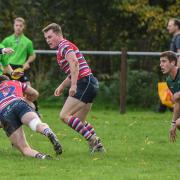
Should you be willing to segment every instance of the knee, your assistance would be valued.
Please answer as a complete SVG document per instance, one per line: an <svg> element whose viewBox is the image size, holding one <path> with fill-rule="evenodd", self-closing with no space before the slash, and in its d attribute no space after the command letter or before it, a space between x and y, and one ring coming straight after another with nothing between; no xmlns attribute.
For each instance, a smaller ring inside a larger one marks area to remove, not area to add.
<svg viewBox="0 0 180 180"><path fill-rule="evenodd" d="M30 147L28 146L24 146L26 147L19 147L20 150L23 155L28 156L29 155Z"/></svg>
<svg viewBox="0 0 180 180"><path fill-rule="evenodd" d="M41 123L37 124L36 131L39 131L37 132L42 131L44 130L42 129L49 128L48 124L47 123L39 122Z"/></svg>
<svg viewBox="0 0 180 180"><path fill-rule="evenodd" d="M60 120L66 123L68 122L68 116L65 114L61 112L60 112L59 116Z"/></svg>
<svg viewBox="0 0 180 180"><path fill-rule="evenodd" d="M39 118L35 118L31 120L28 125L29 125L29 126L33 131L37 131L37 129L39 126L40 125L41 126L43 124Z"/></svg>

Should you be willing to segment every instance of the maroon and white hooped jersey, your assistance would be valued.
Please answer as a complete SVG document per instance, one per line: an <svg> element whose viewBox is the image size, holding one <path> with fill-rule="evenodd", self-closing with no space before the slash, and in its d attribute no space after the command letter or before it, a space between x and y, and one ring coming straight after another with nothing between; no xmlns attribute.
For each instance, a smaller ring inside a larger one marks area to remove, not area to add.
<svg viewBox="0 0 180 180"><path fill-rule="evenodd" d="M0 84L0 110L1 110L11 103L12 102L16 100L24 98L23 97L23 93L26 89L27 88L27 84L26 83L22 83L19 81L11 80L7 80L9 81L5 81Z"/></svg>
<svg viewBox="0 0 180 180"><path fill-rule="evenodd" d="M79 65L79 69L78 80L82 78L83 77L87 76L91 74L91 70L88 65L83 55L79 50L76 45L75 45L69 41L65 39L63 39L60 43L58 47L57 54L57 61L61 69L70 77L70 68L69 63L66 59L66 55L71 52L74 52L78 60Z"/></svg>

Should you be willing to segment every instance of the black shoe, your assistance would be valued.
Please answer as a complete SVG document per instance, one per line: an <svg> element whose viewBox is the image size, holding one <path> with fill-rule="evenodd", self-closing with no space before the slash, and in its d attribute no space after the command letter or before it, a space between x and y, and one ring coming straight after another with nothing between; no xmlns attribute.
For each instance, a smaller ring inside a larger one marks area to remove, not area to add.
<svg viewBox="0 0 180 180"><path fill-rule="evenodd" d="M48 137L53 145L54 149L56 153L56 155L58 155L62 154L62 147L59 142L56 136L52 133L51 132L48 136Z"/></svg>

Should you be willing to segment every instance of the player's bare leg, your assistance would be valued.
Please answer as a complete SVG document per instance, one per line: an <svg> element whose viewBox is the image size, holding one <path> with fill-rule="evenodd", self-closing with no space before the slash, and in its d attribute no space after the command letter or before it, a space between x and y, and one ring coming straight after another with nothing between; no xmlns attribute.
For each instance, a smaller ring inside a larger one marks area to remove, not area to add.
<svg viewBox="0 0 180 180"><path fill-rule="evenodd" d="M97 137L93 127L88 123L85 120L91 108L92 104L90 103L84 103L81 101L77 99L72 97L68 97L60 113L60 118L66 123L73 129L79 133L88 141L90 148L91 152L100 151L104 151L104 147L103 147L99 137Z"/></svg>
<svg viewBox="0 0 180 180"><path fill-rule="evenodd" d="M52 158L48 155L43 154L39 152L38 151L31 148L27 142L24 132L21 126L20 128L19 128L14 132L13 132L9 138L12 144L18 148L23 155L32 157L42 159L49 159Z"/></svg>
<svg viewBox="0 0 180 180"><path fill-rule="evenodd" d="M21 121L22 123L27 125L34 131L42 134L49 138L49 139L51 142L53 146L56 153L56 155L60 155L62 152L62 147L60 143L59 142L59 141L56 136L46 123L42 123L40 119L36 113L34 112L29 112L27 113L22 117Z"/></svg>
<svg viewBox="0 0 180 180"><path fill-rule="evenodd" d="M88 114L90 112L92 105L92 103L86 103L88 104L84 104L84 106L74 114L72 115L76 117L77 117L81 119L81 121L85 122Z"/></svg>

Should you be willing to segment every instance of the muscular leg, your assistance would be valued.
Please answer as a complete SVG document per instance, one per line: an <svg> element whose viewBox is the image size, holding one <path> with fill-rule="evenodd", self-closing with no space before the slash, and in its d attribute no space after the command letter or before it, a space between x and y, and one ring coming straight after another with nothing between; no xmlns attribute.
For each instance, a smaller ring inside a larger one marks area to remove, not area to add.
<svg viewBox="0 0 180 180"><path fill-rule="evenodd" d="M46 123L42 123L38 116L35 112L29 112L24 115L23 116L21 120L22 123L28 125L31 129L44 135L49 138L49 139L53 145L55 151L57 155L58 155L62 153L62 147L59 142L56 136Z"/></svg>
<svg viewBox="0 0 180 180"><path fill-rule="evenodd" d="M86 104L75 98L69 96L66 101L60 113L60 119L64 121L66 123L68 123L68 119L70 115L71 117L74 113L75 114L83 108Z"/></svg>
<svg viewBox="0 0 180 180"><path fill-rule="evenodd" d="M75 116L72 116L79 112L86 107L86 104L75 98L69 96L66 101L60 113L60 119L64 121L67 124L73 129L82 135L86 140L90 140L92 137L94 140L95 136L94 138L91 133L89 131L84 125L83 121L79 118ZM79 113L79 117L81 114L81 118L83 115L84 117L88 114L84 113L84 115L81 113ZM88 110L86 111L89 111L89 108L87 108Z"/></svg>
<svg viewBox="0 0 180 180"><path fill-rule="evenodd" d="M104 148L102 144L101 143L100 138L97 137L92 126L89 123L85 122L86 117L91 108L92 104L90 103L86 104L72 97L68 97L60 113L60 118L66 123L73 129L83 136L88 142L89 144L90 150L92 153L96 151L103 151L104 153Z"/></svg>
<svg viewBox="0 0 180 180"><path fill-rule="evenodd" d="M87 103L87 105L86 103L84 107L83 107L77 112L72 116L77 117L80 119L81 119L81 120L84 124L87 129L89 130L92 135L96 135L95 131L92 125L86 121L86 118L91 109L92 105L92 103Z"/></svg>
<svg viewBox="0 0 180 180"><path fill-rule="evenodd" d="M19 128L14 132L13 132L9 138L12 144L18 148L22 154L26 156L35 157L39 152L31 148L27 142L24 132L21 126L20 128Z"/></svg>
<svg viewBox="0 0 180 180"><path fill-rule="evenodd" d="M34 119L40 120L39 121L39 123L38 123L35 131L43 134L43 131L44 129L49 127L46 123L42 123L40 119L36 113L34 112L29 112L27 113L22 116L21 122L26 125L30 125L28 124Z"/></svg>
<svg viewBox="0 0 180 180"><path fill-rule="evenodd" d="M89 123L85 122L86 117L91 108L92 104L90 103L86 104L72 97L68 97L60 113L60 118L66 123L74 130L80 134L87 140L91 147L90 149L95 149L103 147L101 143L100 144L100 140L96 135L93 128Z"/></svg>
<svg viewBox="0 0 180 180"><path fill-rule="evenodd" d="M80 120L81 118L81 121L85 122L86 120L86 118L91 109L92 105L92 103L88 103L86 104L82 107L81 108L80 110L73 114L73 116L78 117Z"/></svg>

